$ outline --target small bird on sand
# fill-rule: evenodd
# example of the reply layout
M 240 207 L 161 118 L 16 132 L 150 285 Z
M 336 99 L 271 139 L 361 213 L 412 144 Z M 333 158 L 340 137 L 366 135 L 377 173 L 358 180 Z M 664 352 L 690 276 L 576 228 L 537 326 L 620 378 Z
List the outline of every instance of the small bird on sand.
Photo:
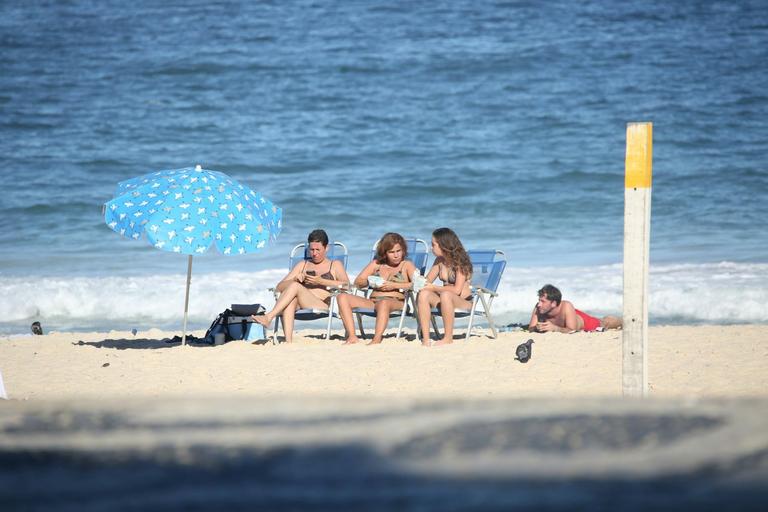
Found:
M 33 334 L 38 335 L 42 335 L 43 331 L 41 325 L 39 321 L 36 321 L 32 323 L 31 328 Z
M 535 342 L 531 339 L 521 344 L 516 348 L 516 359 L 522 363 L 526 363 L 531 358 L 532 354 L 532 344 Z

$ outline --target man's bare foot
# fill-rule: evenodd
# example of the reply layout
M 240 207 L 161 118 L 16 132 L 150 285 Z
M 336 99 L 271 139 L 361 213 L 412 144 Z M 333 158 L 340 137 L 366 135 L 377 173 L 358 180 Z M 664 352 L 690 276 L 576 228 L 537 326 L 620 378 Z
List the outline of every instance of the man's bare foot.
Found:
M 444 338 L 434 342 L 431 346 L 440 346 L 450 344 L 454 343 L 452 339 L 448 339 L 444 337 Z
M 378 338 L 378 340 L 375 336 L 367 345 L 370 345 L 381 344 L 382 340 L 382 338 Z
M 342 343 L 342 345 L 349 345 L 356 344 L 361 341 L 356 337 L 351 337 Z
M 613 316 L 606 316 L 601 319 L 601 325 L 605 330 L 614 329 L 622 329 L 623 319 Z
M 269 327 L 271 323 L 271 319 L 268 319 L 267 315 L 251 315 L 251 318 L 254 322 L 259 324 L 265 327 Z

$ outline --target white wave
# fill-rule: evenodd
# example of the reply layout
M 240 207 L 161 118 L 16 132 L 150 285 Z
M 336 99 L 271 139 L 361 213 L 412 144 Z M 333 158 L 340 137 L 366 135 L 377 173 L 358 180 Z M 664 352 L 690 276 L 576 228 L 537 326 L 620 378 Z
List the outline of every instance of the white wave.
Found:
M 176 325 L 183 315 L 186 274 L 115 277 L 23 278 L 0 275 L 0 332 L 15 332 L 30 320 L 42 320 L 46 324 L 93 328 L 114 324 L 144 327 Z M 650 322 L 655 323 L 673 322 L 710 323 L 768 322 L 768 264 L 751 264 L 725 262 L 716 264 L 653 265 L 650 274 Z M 551 283 L 559 287 L 565 297 L 581 309 L 595 315 L 622 314 L 622 266 L 617 264 L 591 267 L 508 267 L 499 289 L 499 296 L 494 304 L 494 311 L 499 322 L 527 322 L 536 301 L 536 292 L 544 284 Z M 229 272 L 192 275 L 189 315 L 191 326 L 206 326 L 220 312 L 233 303 L 260 303 L 271 307 L 274 298 L 268 288 L 274 286 L 285 273 L 285 269 L 271 269 L 253 272 Z
M 4 323 L 17 323 L 31 319 L 45 319 L 68 324 L 103 325 L 113 320 L 122 324 L 140 321 L 145 326 L 172 324 L 183 317 L 186 280 L 186 274 L 173 275 L 155 275 L 131 277 L 86 277 L 29 279 L 14 277 L 0 277 L 0 316 Z M 267 289 L 277 283 L 284 274 L 285 270 L 265 270 L 250 273 L 238 272 L 193 275 L 190 288 L 189 319 L 192 324 L 206 324 L 232 303 L 251 303 L 272 304 L 273 296 Z
M 717 323 L 768 322 L 768 264 L 722 262 L 711 264 L 652 265 L 649 278 L 649 318 L 652 323 L 670 322 Z M 589 267 L 508 268 L 499 289 L 500 295 L 493 308 L 506 317 L 523 318 L 528 321 L 536 301 L 536 292 L 543 284 L 550 283 L 561 289 L 564 298 L 574 303 L 577 308 L 596 315 L 614 314 L 621 316 L 623 296 L 623 273 L 621 264 Z

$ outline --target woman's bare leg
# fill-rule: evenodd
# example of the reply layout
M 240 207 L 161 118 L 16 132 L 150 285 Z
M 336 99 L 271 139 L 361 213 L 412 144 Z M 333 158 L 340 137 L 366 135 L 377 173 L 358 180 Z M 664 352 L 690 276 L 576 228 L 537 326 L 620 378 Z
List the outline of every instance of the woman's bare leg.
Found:
M 286 343 L 292 343 L 292 339 L 294 327 L 295 312 L 298 307 L 298 299 L 294 298 L 284 309 L 281 316 L 284 334 Z
M 431 308 L 439 302 L 439 298 L 436 293 L 428 290 L 421 290 L 417 297 L 418 321 L 419 327 L 421 331 L 422 341 L 422 345 L 426 346 L 430 346 L 430 332 L 431 328 L 430 324 L 431 314 Z
M 444 291 L 440 293 L 440 307 L 443 320 L 444 328 L 443 338 L 435 342 L 432 346 L 438 346 L 452 343 L 455 318 L 455 311 L 456 307 L 467 308 L 471 307 L 471 303 L 461 298 L 455 293 L 448 291 Z
M 379 301 L 375 304 L 376 318 L 375 331 L 373 339 L 369 344 L 378 344 L 382 342 L 384 332 L 389 321 L 390 311 L 402 309 L 396 306 L 403 304 L 398 301 L 385 299 Z
M 360 341 L 355 332 L 354 318 L 352 309 L 358 307 L 370 308 L 374 306 L 373 301 L 360 296 L 350 295 L 352 294 L 342 293 L 337 297 L 337 301 L 342 322 L 346 331 L 347 338 L 344 344 L 354 344 Z
M 272 310 L 263 315 L 255 315 L 250 317 L 256 322 L 268 328 L 276 316 L 282 315 L 285 333 L 287 342 L 292 339 L 293 326 L 296 307 L 308 308 L 327 309 L 328 305 L 315 295 L 301 283 L 295 282 L 289 285 L 281 294 Z
M 254 321 L 263 325 L 268 326 L 276 316 L 281 315 L 288 305 L 297 298 L 299 307 L 308 308 L 327 309 L 328 305 L 319 298 L 313 294 L 304 286 L 301 283 L 295 282 L 289 285 L 280 295 L 274 307 L 264 315 L 252 316 Z

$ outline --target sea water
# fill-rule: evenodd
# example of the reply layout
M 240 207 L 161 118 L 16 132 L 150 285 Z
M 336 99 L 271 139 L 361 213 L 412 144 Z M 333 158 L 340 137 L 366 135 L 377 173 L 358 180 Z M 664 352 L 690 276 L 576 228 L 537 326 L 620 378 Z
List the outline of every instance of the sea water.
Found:
M 349 247 L 351 276 L 366 265 L 373 242 L 389 229 L 428 240 L 433 228 L 453 227 L 467 247 L 503 249 L 509 262 L 494 308 L 501 322 L 527 322 L 541 284 L 554 283 L 580 308 L 596 314 L 621 312 L 625 129 L 628 121 L 654 122 L 650 295 L 651 323 L 768 322 L 768 234 L 763 223 L 768 178 L 768 4 L 759 1 L 707 2 L 444 1 L 428 2 L 181 2 L 3 2 L 0 6 L 0 153 L 4 159 L 0 200 L 0 333 L 25 333 L 34 319 L 46 329 L 179 328 L 184 298 L 186 258 L 122 238 L 105 226 L 101 209 L 120 181 L 154 170 L 200 165 L 230 174 L 283 207 L 284 229 L 277 242 L 259 254 L 243 256 L 204 255 L 194 259 L 190 309 L 191 327 L 204 327 L 230 303 L 273 301 L 268 290 L 285 272 L 290 249 L 318 226 Z

